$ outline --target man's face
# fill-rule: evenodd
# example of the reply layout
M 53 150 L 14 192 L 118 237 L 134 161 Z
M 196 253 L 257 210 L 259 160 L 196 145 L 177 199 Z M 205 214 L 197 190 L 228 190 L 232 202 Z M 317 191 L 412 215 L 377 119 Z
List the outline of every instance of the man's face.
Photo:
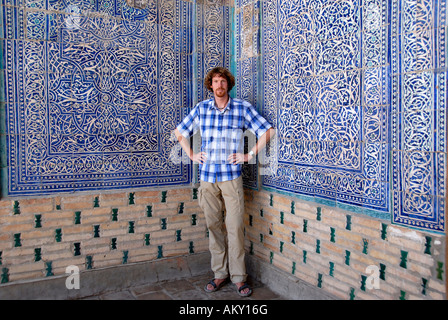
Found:
M 214 94 L 216 96 L 220 98 L 224 97 L 227 95 L 228 85 L 226 78 L 222 77 L 222 76 L 217 74 L 213 76 L 212 81 L 211 87 Z

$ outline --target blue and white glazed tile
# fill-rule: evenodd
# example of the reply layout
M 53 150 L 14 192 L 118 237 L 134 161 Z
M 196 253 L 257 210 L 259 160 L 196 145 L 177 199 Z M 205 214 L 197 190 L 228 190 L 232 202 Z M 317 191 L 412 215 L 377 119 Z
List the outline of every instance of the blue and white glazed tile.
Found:
M 174 143 L 170 132 L 196 102 L 212 96 L 203 86 L 204 75 L 213 67 L 222 65 L 235 71 L 238 80 L 234 94 L 253 103 L 278 130 L 277 143 L 270 143 L 268 154 L 273 155 L 266 165 L 274 174 L 264 175 L 263 184 L 266 189 L 292 193 L 298 197 L 383 218 L 390 217 L 394 223 L 437 232 L 445 232 L 445 213 L 447 149 L 446 142 L 446 0 L 417 2 L 404 0 L 299 1 L 295 0 L 235 1 L 235 10 L 219 1 L 202 3 L 177 0 L 158 2 L 149 0 L 144 9 L 131 8 L 125 0 L 4 0 L 2 10 L 2 32 L 5 64 L 6 148 L 8 175 L 7 195 L 26 195 L 87 190 L 189 184 L 192 180 L 192 168 L 187 164 L 175 164 L 168 159 Z M 245 186 L 258 188 L 256 166 L 244 166 Z
M 184 4 L 180 1 L 164 1 L 159 8 L 158 16 L 162 20 L 179 13 L 179 17 L 168 24 L 157 25 L 154 8 L 149 5 L 147 11 L 130 8 L 125 1 L 48 1 L 49 12 L 39 10 L 45 1 L 27 2 L 27 7 L 5 7 L 6 21 L 12 21 L 5 30 L 8 39 L 26 39 L 26 41 L 5 41 L 4 55 L 15 58 L 7 68 L 6 90 L 8 130 L 6 135 L 8 160 L 8 195 L 44 194 L 52 192 L 188 184 L 191 180 L 190 164 L 175 164 L 169 160 L 169 154 L 174 144 L 169 134 L 185 114 L 184 109 L 190 106 L 192 97 L 184 92 L 191 87 L 186 81 L 191 81 L 191 12 L 191 4 Z M 21 31 L 24 20 L 26 23 L 26 32 Z
M 446 1 L 370 1 L 344 1 L 312 1 L 270 0 L 262 2 L 262 18 L 261 47 L 263 113 L 277 128 L 279 142 L 277 146 L 277 170 L 275 174 L 264 176 L 263 184 L 266 188 L 289 192 L 293 194 L 336 201 L 336 205 L 358 212 L 359 207 L 372 216 L 390 217 L 396 223 L 437 232 L 445 231 L 443 198 L 446 194 L 446 47 L 445 43 Z

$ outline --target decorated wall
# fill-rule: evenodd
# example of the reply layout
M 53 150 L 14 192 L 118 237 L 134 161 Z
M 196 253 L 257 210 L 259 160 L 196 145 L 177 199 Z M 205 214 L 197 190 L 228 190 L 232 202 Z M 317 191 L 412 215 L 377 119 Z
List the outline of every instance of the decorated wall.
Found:
M 171 148 L 170 134 L 175 124 L 182 116 L 182 111 L 191 101 L 191 92 L 192 16 L 192 3 L 180 1 L 147 2 L 143 10 L 133 8 L 124 1 L 15 1 L 4 6 L 4 42 L 6 101 L 6 148 L 7 160 L 5 174 L 7 195 L 26 195 L 85 190 L 110 189 L 137 186 L 171 185 L 189 182 L 190 178 L 188 167 L 175 165 L 167 159 Z
M 276 127 L 277 133 L 258 169 L 259 180 L 248 177 L 253 186 L 261 187 L 261 191 L 247 191 L 247 234 L 246 245 L 250 254 L 263 263 L 254 265 L 252 272 L 262 278 L 266 265 L 278 268 L 297 283 L 307 283 L 343 299 L 446 299 L 446 228 L 445 224 L 447 148 L 446 75 L 446 1 L 394 1 L 372 0 L 337 1 L 237 0 L 235 12 L 237 51 L 238 94 L 258 106 L 265 117 Z M 267 282 L 276 287 L 276 279 L 265 278 Z M 300 290 L 292 294 L 300 300 Z
M 191 169 L 188 163 L 175 163 L 169 158 L 174 145 L 172 131 L 195 101 L 206 96 L 201 82 L 204 72 L 217 65 L 229 65 L 229 8 L 214 4 L 195 4 L 190 1 L 127 1 L 123 0 L 93 1 L 44 0 L 28 1 L 5 1 L 3 8 L 3 37 L 5 98 L 3 120 L 7 123 L 3 143 L 5 154 L 3 166 L 3 194 L 9 196 L 47 194 L 63 192 L 188 184 L 191 180 Z
M 245 165 L 243 171 L 247 202 L 246 239 L 247 253 L 341 298 L 446 298 L 446 117 L 446 1 L 374 0 L 329 1 L 319 0 L 236 0 L 3 0 L 1 7 L 1 64 L 2 78 L 0 142 L 1 159 L 0 242 L 1 284 L 62 274 L 67 265 L 74 264 L 85 270 L 207 251 L 207 236 L 204 218 L 197 205 L 197 168 L 181 157 L 172 130 L 197 102 L 211 96 L 203 86 L 204 75 L 214 66 L 226 66 L 236 75 L 237 83 L 231 94 L 250 101 L 274 126 L 278 133 L 256 165 Z M 382 273 L 382 290 L 365 292 L 368 266 L 377 266 Z
M 441 233 L 445 232 L 447 150 L 446 145 L 446 70 L 446 1 L 384 1 L 380 0 L 352 1 L 307 1 L 268 0 L 264 1 L 237 1 L 236 27 L 238 36 L 238 54 L 239 94 L 260 106 L 264 115 L 277 129 L 278 135 L 270 165 L 276 164 L 271 173 L 263 176 L 262 185 L 267 189 L 290 193 L 300 198 L 392 221 L 397 224 Z
M 3 115 L 3 194 L 7 196 L 38 195 L 62 192 L 176 185 L 187 185 L 194 180 L 192 167 L 187 161 L 176 162 L 169 159 L 175 145 L 172 135 L 173 128 L 195 103 L 209 96 L 202 84 L 203 75 L 213 66 L 223 65 L 235 71 L 239 81 L 234 94 L 254 103 L 279 132 L 269 160 L 274 169 L 264 174 L 260 185 L 254 166 L 245 167 L 246 186 L 291 192 L 303 198 L 391 220 L 395 223 L 443 233 L 445 229 L 446 133 L 446 48 L 445 44 L 446 2 L 425 1 L 240 1 L 235 7 L 213 2 L 165 1 L 98 1 L 6 0 L 3 9 L 4 102 Z

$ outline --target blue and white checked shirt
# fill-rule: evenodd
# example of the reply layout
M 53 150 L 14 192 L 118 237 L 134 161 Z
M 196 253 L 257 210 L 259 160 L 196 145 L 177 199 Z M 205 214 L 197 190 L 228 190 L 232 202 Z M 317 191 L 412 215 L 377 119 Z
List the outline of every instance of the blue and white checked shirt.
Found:
M 221 112 L 216 108 L 214 98 L 198 103 L 177 127 L 178 131 L 187 139 L 199 130 L 201 135 L 201 151 L 206 153 L 207 159 L 203 164 L 199 164 L 200 176 L 201 180 L 213 183 L 217 181 L 226 181 L 238 178 L 241 174 L 241 164 L 234 165 L 229 163 L 227 159 L 230 154 L 237 153 L 243 153 L 244 147 L 244 131 L 248 130 L 254 134 L 259 138 L 272 126 L 260 115 L 250 103 L 240 99 L 234 99 L 230 98 L 226 108 Z

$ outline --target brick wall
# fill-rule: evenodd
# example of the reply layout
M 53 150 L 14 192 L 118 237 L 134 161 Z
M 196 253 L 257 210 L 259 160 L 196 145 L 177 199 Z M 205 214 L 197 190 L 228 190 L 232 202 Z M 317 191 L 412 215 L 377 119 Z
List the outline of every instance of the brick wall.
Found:
M 444 299 L 446 295 L 446 256 L 445 237 L 393 225 L 386 221 L 321 205 L 266 191 L 246 190 L 246 247 L 248 253 L 306 282 L 343 299 Z M 196 201 L 197 189 L 186 188 L 168 190 L 99 193 L 20 199 L 0 200 L 0 281 L 11 283 L 18 280 L 37 279 L 65 274 L 66 266 L 75 265 L 82 269 L 99 268 L 208 251 L 208 241 L 204 216 Z M 378 284 L 378 288 L 369 289 L 369 283 Z M 370 282 L 376 275 L 379 283 Z
M 343 299 L 446 299 L 446 279 L 445 236 L 425 233 L 412 229 L 391 225 L 389 221 L 371 218 L 366 215 L 348 212 L 333 208 L 266 191 L 261 192 L 246 190 L 246 244 L 251 254 L 287 272 L 293 276 Z
M 188 188 L 155 191 L 117 192 L 93 194 L 66 195 L 57 197 L 47 197 L 0 200 L 0 283 L 12 282 L 27 279 L 35 279 L 65 274 L 66 266 L 77 265 L 81 270 L 105 267 L 201 252 L 209 250 L 204 217 L 197 203 L 197 190 Z

